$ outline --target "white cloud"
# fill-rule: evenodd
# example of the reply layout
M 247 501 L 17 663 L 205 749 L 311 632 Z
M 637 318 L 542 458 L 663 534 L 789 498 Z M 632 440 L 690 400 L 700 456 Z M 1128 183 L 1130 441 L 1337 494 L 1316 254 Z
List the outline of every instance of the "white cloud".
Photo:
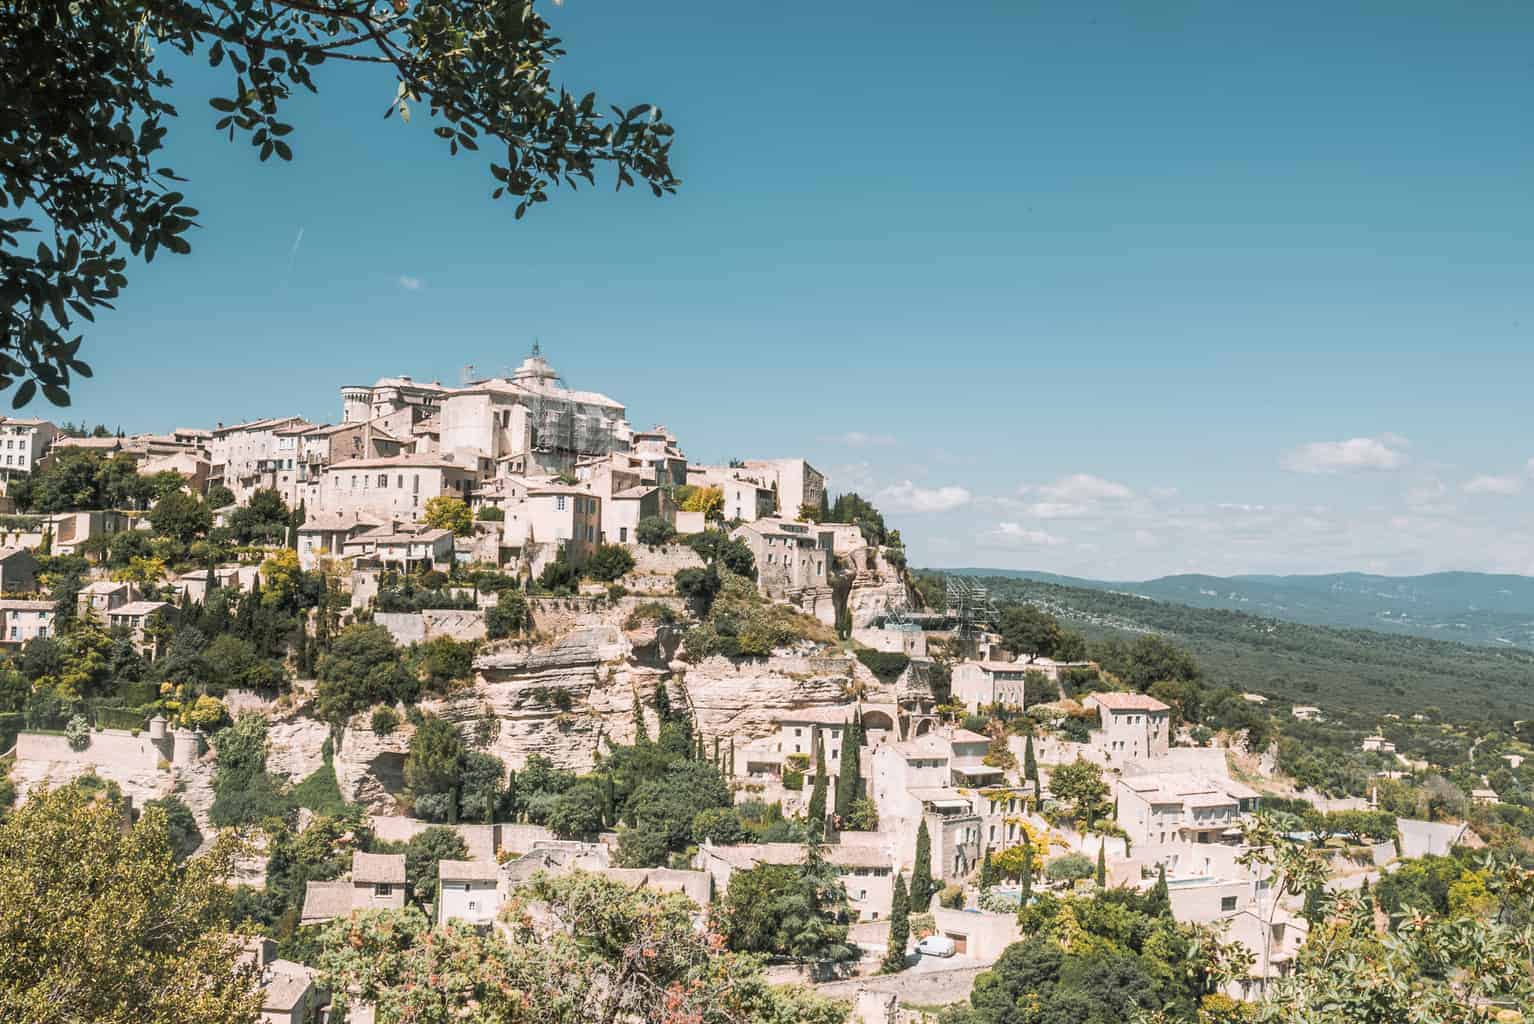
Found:
M 859 431 L 851 431 L 843 434 L 821 438 L 821 440 L 830 443 L 835 443 L 854 448 L 891 446 L 896 444 L 896 439 L 892 436 L 886 434 L 870 433 Z
M 1513 495 L 1522 491 L 1522 481 L 1514 476 L 1481 475 L 1473 478 L 1462 485 L 1462 489 L 1466 494 L 1487 495 Z
M 1288 471 L 1312 474 L 1332 474 L 1374 470 L 1392 470 L 1404 465 L 1407 459 L 1404 449 L 1408 445 L 1404 438 L 1391 434 L 1385 434 L 1375 438 L 1356 438 L 1340 441 L 1308 443 L 1285 453 L 1281 457 L 1281 466 Z
M 972 495 L 966 488 L 952 485 L 929 489 L 916 486 L 909 479 L 880 491 L 876 502 L 882 507 L 898 511 L 919 512 L 943 512 L 952 510 L 970 502 Z
M 1133 492 L 1125 485 L 1086 473 L 1077 473 L 1037 488 L 1038 494 L 1057 502 L 1080 502 L 1106 500 L 1120 500 L 1130 498 Z M 1026 488 L 1022 489 L 1025 493 L 1030 489 Z
M 423 286 L 423 281 L 417 277 L 406 275 L 400 275 L 398 282 L 399 286 L 404 290 L 413 292 L 420 290 Z
M 999 522 L 995 529 L 983 535 L 983 539 L 992 546 L 1009 548 L 1058 546 L 1065 543 L 1064 539 L 1045 531 L 1029 528 L 1018 522 Z

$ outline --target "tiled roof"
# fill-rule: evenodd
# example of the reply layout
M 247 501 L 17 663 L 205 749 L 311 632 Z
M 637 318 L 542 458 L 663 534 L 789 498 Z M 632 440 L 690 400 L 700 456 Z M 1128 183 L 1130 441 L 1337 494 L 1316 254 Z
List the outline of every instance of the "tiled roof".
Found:
M 353 856 L 352 869 L 352 879 L 353 883 L 404 884 L 406 880 L 405 859 L 404 855 L 374 854 L 355 852 Z
M 481 881 L 496 882 L 499 878 L 499 866 L 493 861 L 467 860 L 452 860 L 444 859 L 439 861 L 439 880 L 444 881 Z
M 310 923 L 330 920 L 351 913 L 353 898 L 353 884 L 345 881 L 329 881 L 321 882 L 309 881 L 307 885 L 300 923 Z
M 1088 695 L 1084 700 L 1094 701 L 1099 705 L 1112 711 L 1121 711 L 1136 710 L 1156 712 L 1170 710 L 1169 706 L 1158 700 L 1145 694 L 1114 692 L 1097 692 Z

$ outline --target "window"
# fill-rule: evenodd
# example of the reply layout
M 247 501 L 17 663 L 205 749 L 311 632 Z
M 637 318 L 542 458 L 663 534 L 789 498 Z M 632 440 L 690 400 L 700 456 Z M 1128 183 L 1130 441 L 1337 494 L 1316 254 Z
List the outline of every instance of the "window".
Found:
M 1221 898 L 1221 912 L 1234 912 L 1237 908 L 1237 897 L 1233 896 L 1227 896 Z
M 397 481 L 396 486 L 401 489 L 403 489 L 403 475 L 399 474 L 397 477 Z
M 564 511 L 566 508 L 566 498 L 561 495 L 556 497 L 555 506 L 557 511 Z
M 391 884 L 384 883 L 374 884 L 374 897 L 380 899 L 391 898 L 393 889 Z
M 388 476 L 385 472 L 377 475 L 377 486 L 380 488 L 387 488 L 388 484 Z
M 622 544 L 627 542 L 627 527 L 619 527 L 619 539 Z
M 418 494 L 420 489 L 420 477 L 418 473 L 413 476 L 413 486 L 412 493 Z

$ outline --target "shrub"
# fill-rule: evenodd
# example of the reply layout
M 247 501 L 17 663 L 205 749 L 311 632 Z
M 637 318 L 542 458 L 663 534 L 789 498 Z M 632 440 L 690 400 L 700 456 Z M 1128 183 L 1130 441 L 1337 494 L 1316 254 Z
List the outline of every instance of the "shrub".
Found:
M 77 751 L 84 751 L 91 744 L 90 725 L 83 715 L 76 714 L 68 722 L 65 729 L 65 737 L 71 749 Z
M 867 649 L 859 649 L 856 653 L 859 660 L 883 683 L 888 684 L 894 681 L 904 671 L 910 662 L 910 658 L 902 652 L 884 652 Z
M 400 724 L 400 715 L 390 706 L 380 706 L 374 710 L 371 717 L 370 726 L 374 734 L 381 738 L 392 734 Z
M 1046 867 L 1046 875 L 1052 882 L 1068 883 L 1092 877 L 1096 870 L 1093 860 L 1082 854 L 1072 852 L 1050 860 Z
M 635 606 L 625 620 L 624 628 L 628 630 L 638 629 L 646 623 L 673 624 L 678 621 L 678 616 L 674 609 L 660 602 L 651 601 L 641 603 Z
M 489 609 L 486 616 L 487 636 L 491 639 L 502 639 L 523 631 L 528 623 L 528 604 L 526 598 L 517 590 L 502 590 L 495 605 Z
M 493 506 L 483 506 L 477 512 L 475 518 L 480 521 L 495 522 L 504 521 L 504 512 L 501 508 Z
M 633 570 L 635 563 L 632 553 L 624 546 L 613 544 L 601 544 L 588 560 L 586 567 L 587 574 L 601 582 L 614 582 Z
M 655 516 L 649 516 L 641 519 L 636 528 L 636 540 L 641 544 L 654 547 L 670 543 L 676 537 L 676 532 L 673 526 L 665 520 Z
M 546 565 L 539 576 L 537 583 L 540 589 L 552 594 L 564 596 L 574 595 L 579 585 L 579 575 L 561 553 L 560 557 Z
M 949 909 L 962 909 L 964 904 L 964 888 L 956 883 L 945 886 L 939 895 L 939 902 L 942 907 Z

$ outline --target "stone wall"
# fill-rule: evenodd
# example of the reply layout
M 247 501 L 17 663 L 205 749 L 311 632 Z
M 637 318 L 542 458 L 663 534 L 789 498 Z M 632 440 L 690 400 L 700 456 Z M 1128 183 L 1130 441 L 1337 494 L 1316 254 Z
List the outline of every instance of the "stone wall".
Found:
M 814 986 L 816 993 L 828 998 L 853 1001 L 864 991 L 894 993 L 900 1002 L 927 1006 L 944 1005 L 967 1000 L 973 990 L 975 979 L 988 968 L 982 967 L 960 967 L 952 969 L 916 972 L 910 971 L 895 975 L 841 980 Z
M 135 736 L 125 730 L 105 730 L 90 733 L 91 743 L 81 751 L 72 750 L 66 737 L 62 735 L 22 732 L 17 737 L 17 759 L 65 764 L 79 764 L 97 768 L 130 772 L 156 770 L 160 761 L 170 759 L 150 740 L 147 731 Z
M 486 636 L 486 612 L 476 609 L 429 609 L 418 612 L 375 613 L 374 621 L 388 630 L 396 643 L 405 646 L 443 636 L 460 641 L 480 640 Z
M 657 547 L 637 546 L 630 549 L 635 559 L 636 564 L 632 574 L 636 576 L 647 575 L 671 577 L 678 571 L 688 568 L 702 568 L 705 564 L 702 558 L 691 548 L 682 544 L 673 544 Z

